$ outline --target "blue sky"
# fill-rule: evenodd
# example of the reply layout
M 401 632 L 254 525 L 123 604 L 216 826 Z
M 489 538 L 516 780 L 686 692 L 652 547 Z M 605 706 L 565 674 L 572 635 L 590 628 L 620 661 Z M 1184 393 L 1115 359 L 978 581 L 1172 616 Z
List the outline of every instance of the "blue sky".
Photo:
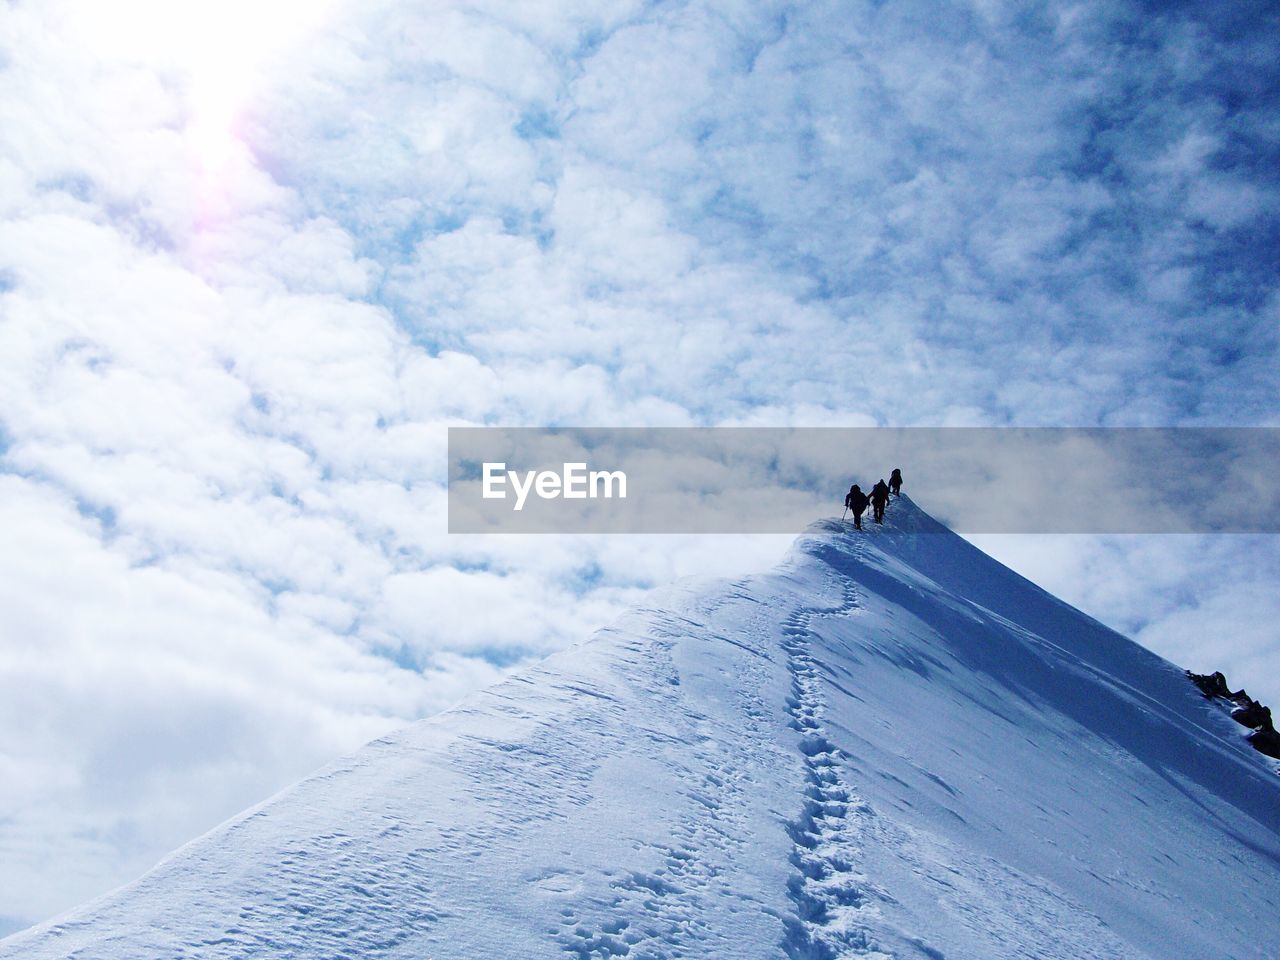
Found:
M 511 664 L 570 643 L 675 575 L 738 572 L 771 564 L 785 544 L 770 538 L 448 538 L 443 534 L 446 425 L 1277 425 L 1280 28 L 1252 4 L 608 2 L 370 4 L 49 0 L 0 9 L 0 561 L 0 925 L 32 922 L 135 875 L 171 847 L 367 738 L 448 704 Z M 982 544 L 1047 587 L 1168 656 L 1280 700 L 1276 543 L 1267 537 L 989 538 Z

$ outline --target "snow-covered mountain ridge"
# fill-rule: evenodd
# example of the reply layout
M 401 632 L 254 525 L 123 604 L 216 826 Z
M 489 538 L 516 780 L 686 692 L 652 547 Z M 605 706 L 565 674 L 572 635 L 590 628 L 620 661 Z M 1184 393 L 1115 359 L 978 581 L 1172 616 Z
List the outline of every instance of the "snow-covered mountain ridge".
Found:
M 441 714 L 377 741 L 179 850 L 141 880 L 64 917 L 0 942 L 2 958 L 446 958 L 629 957 L 1216 958 L 1274 957 L 1280 925 L 1280 777 L 1177 668 L 1043 592 L 946 530 L 904 498 L 891 504 L 886 523 L 859 533 L 833 520 L 813 525 L 777 570 L 729 584 L 680 585 L 581 644 Z

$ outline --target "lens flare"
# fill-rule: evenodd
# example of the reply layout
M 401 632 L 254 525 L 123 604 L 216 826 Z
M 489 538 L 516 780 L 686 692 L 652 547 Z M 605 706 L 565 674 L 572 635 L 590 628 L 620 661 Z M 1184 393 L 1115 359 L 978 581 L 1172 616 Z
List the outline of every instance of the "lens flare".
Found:
M 217 173 L 228 163 L 240 145 L 236 132 L 237 119 L 261 82 L 262 71 L 295 47 L 328 18 L 337 0 L 231 0 L 187 2 L 180 0 L 119 0 L 110 4 L 90 0 L 71 4 L 70 18 L 82 43 L 102 61 L 141 65 L 180 79 L 187 93 L 187 134 L 195 160 L 203 171 Z

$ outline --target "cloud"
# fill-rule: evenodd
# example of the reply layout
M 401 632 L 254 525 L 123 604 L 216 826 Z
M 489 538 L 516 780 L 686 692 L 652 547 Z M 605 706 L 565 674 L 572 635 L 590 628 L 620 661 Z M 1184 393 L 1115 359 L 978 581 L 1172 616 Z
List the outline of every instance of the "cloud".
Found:
M 173 845 L 200 823 L 214 822 L 243 806 L 246 786 L 264 792 L 312 767 L 318 758 L 346 750 L 447 699 L 420 677 L 350 644 L 339 643 L 327 623 L 342 612 L 296 603 L 274 611 L 266 590 L 191 557 L 173 554 L 154 562 L 137 562 L 116 545 L 104 543 L 104 521 L 84 514 L 45 484 L 9 475 L 0 477 L 0 520 L 6 532 L 6 549 L 0 553 L 0 599 L 6 640 L 0 652 L 5 765 L 15 772 L 3 801 L 4 836 L 19 860 L 5 875 L 3 892 L 9 913 L 30 916 L 86 896 L 118 878 L 121 866 L 135 871 L 155 859 L 157 837 Z
M 31 922 L 134 875 L 172 846 L 371 735 L 450 703 L 520 659 L 567 643 L 673 575 L 757 569 L 782 552 L 777 540 L 454 538 L 444 536 L 445 425 L 978 424 L 1138 425 L 1275 423 L 1277 207 L 1276 31 L 1228 3 L 1202 13 L 1116 2 L 1084 5 L 745 3 L 308 4 L 307 17 L 281 19 L 240 1 L 188 23 L 145 0 L 116 4 L 106 21 L 87 0 L 0 6 L 0 481 L 4 511 L 0 771 L 5 870 L 0 916 Z M 1267 604 L 1246 599 L 1274 580 L 1270 542 L 1235 537 L 1191 551 L 1166 538 L 1072 548 L 1057 540 L 1000 554 L 1158 649 L 1260 675 L 1276 673 Z M 1221 650 L 1196 640 L 1229 614 Z

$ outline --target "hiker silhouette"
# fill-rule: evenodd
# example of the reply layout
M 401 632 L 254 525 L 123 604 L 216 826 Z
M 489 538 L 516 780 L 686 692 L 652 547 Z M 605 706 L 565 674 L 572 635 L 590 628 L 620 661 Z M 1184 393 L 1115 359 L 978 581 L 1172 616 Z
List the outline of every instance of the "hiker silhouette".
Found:
M 845 499 L 845 505 L 852 513 L 856 529 L 862 529 L 861 518 L 869 503 L 869 499 L 861 490 L 859 485 L 855 483 L 851 487 Z
M 889 479 L 889 487 L 891 492 L 895 497 L 899 496 L 903 480 L 900 469 L 894 468 Z
M 870 497 L 873 508 L 874 518 L 876 523 L 883 523 L 884 510 L 890 495 L 890 490 L 882 477 L 872 489 Z

